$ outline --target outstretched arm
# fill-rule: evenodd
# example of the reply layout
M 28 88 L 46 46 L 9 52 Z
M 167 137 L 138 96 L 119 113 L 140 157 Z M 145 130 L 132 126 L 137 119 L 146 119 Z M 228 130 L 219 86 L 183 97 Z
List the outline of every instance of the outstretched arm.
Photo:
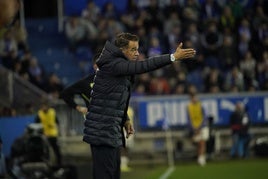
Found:
M 182 44 L 181 42 L 174 53 L 170 55 L 168 54 L 152 57 L 142 61 L 130 61 L 122 59 L 118 59 L 114 61 L 113 67 L 115 75 L 130 75 L 139 74 L 155 70 L 170 64 L 173 62 L 171 61 L 177 61 L 188 58 L 191 58 L 195 56 L 196 51 L 192 48 L 182 49 Z

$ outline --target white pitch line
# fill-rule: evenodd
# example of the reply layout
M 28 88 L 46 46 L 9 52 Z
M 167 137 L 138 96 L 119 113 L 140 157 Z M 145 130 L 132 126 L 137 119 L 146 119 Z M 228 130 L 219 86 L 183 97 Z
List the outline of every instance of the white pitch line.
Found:
M 172 167 L 169 167 L 165 173 L 161 176 L 160 177 L 159 179 L 167 179 L 171 174 L 174 170 L 175 169 L 173 165 Z

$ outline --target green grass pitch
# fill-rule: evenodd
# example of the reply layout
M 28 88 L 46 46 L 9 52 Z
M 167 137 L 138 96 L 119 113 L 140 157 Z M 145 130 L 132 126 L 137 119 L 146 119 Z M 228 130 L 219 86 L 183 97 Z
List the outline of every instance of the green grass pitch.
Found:
M 170 175 L 167 179 L 268 179 L 268 157 L 263 159 L 249 159 L 239 160 L 217 161 L 213 161 L 209 162 L 205 167 L 198 166 L 195 162 L 190 162 L 180 163 L 175 165 L 175 169 Z M 132 166 L 132 171 L 124 173 L 122 173 L 122 179 L 158 179 L 166 171 L 168 167 L 163 165 L 147 165 L 143 166 Z

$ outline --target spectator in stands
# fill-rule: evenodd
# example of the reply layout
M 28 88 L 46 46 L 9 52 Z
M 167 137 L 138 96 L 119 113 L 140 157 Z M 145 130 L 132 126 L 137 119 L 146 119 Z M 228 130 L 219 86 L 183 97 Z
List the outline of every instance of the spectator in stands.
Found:
M 182 8 L 178 0 L 170 0 L 168 4 L 164 7 L 163 11 L 166 18 L 171 16 L 172 13 L 177 13 L 179 18 L 180 16 L 181 18 L 181 8 Z
M 7 56 L 2 59 L 3 61 L 3 65 L 9 69 L 11 70 L 13 69 L 15 64 L 18 62 L 20 62 L 20 60 L 16 52 L 17 51 L 11 51 L 8 56 Z
M 219 63 L 218 52 L 221 50 L 219 50 L 222 45 L 223 40 L 222 38 L 222 34 L 218 29 L 216 21 L 212 21 L 207 24 L 206 30 L 202 33 L 201 38 L 201 43 L 204 51 L 205 59 L 206 66 L 219 68 Z
M 193 8 L 187 7 L 185 8 L 183 8 L 182 21 L 182 26 L 185 30 L 186 29 L 189 27 L 190 24 L 196 23 L 194 24 L 198 23 L 198 12 L 193 10 Z
M 190 93 L 190 101 L 187 107 L 188 121 L 189 126 L 191 135 L 193 142 L 195 142 L 197 146 L 197 160 L 198 164 L 202 166 L 206 165 L 206 142 L 208 139 L 209 135 L 209 131 L 207 125 L 207 117 L 201 103 L 197 97 L 195 92 L 191 92 L 193 93 Z
M 135 25 L 138 30 L 140 28 L 143 27 L 147 33 L 148 30 L 148 27 L 147 26 L 149 19 L 150 18 L 148 13 L 143 9 L 141 9 L 138 14 L 136 18 L 136 20 Z
M 227 92 L 231 90 L 231 88 L 235 87 L 239 91 L 244 91 L 244 77 L 243 73 L 241 73 L 240 69 L 237 67 L 233 67 L 231 71 L 228 72 L 226 76 L 225 81 L 224 87 Z
M 138 95 L 141 94 L 148 95 L 150 90 L 150 86 L 151 76 L 150 77 L 149 73 L 147 73 L 139 75 L 136 81 L 136 88 L 134 93 L 137 93 Z
M 28 49 L 27 48 L 24 52 L 24 54 L 22 56 L 20 62 L 21 60 L 21 73 L 28 73 L 29 65 L 30 67 L 30 62 L 33 57 L 32 52 Z
M 217 21 L 220 15 L 219 15 L 221 11 L 220 12 L 220 8 L 216 0 L 205 0 L 205 2 L 204 0 L 202 4 L 201 2 L 201 20 L 206 23 L 207 21 L 214 20 L 212 21 Z
M 84 16 L 82 14 L 82 18 L 80 20 L 80 24 L 83 28 L 84 26 L 85 32 L 85 39 L 83 39 L 81 40 L 83 45 L 89 45 L 93 50 L 96 46 L 96 42 L 95 42 L 97 38 L 98 34 L 98 30 L 96 26 L 96 23 L 90 19 L 92 17 Z M 79 41 L 78 45 L 80 43 Z
M 249 51 L 247 52 L 246 52 L 245 56 L 240 62 L 240 67 L 241 71 L 244 75 L 245 87 L 246 90 L 254 83 L 255 79 L 256 59 L 253 57 L 251 52 Z
M 62 157 L 59 144 L 58 143 L 59 130 L 58 127 L 59 123 L 55 109 L 49 106 L 48 102 L 44 102 L 46 101 L 42 102 L 40 109 L 39 109 L 35 119 L 36 124 L 37 123 L 41 123 L 43 127 L 44 133 L 44 134 L 47 138 L 49 143 L 53 150 L 56 158 L 56 163 L 59 167 L 62 163 Z
M 172 24 L 172 25 L 169 30 L 171 31 L 165 34 L 167 35 L 164 35 L 168 38 L 168 42 L 167 46 L 169 47 L 170 52 L 172 52 L 176 49 L 177 45 L 177 42 L 182 40 L 182 35 L 180 23 L 176 23 Z
M 250 122 L 250 120 L 248 114 L 247 114 L 243 104 L 242 102 L 237 102 L 235 107 L 235 111 L 231 114 L 230 119 L 230 125 L 232 133 L 232 146 L 230 154 L 232 158 L 237 157 L 246 157 L 248 152 L 247 153 L 247 149 L 249 141 L 249 135 L 248 130 Z
M 44 89 L 45 85 L 45 73 L 41 65 L 40 66 L 36 57 L 34 57 L 30 59 L 30 65 L 29 63 L 28 73 L 30 78 L 30 82 L 31 82 L 35 85 L 41 89 Z
M 154 70 L 156 71 L 152 72 L 153 76 L 150 83 L 150 94 L 154 95 L 169 94 L 170 92 L 170 87 L 166 78 L 163 78 L 164 74 L 164 68 L 160 68 L 162 69 Z M 151 36 L 150 41 L 149 47 L 148 48 L 148 52 L 147 56 L 150 57 L 159 55 L 163 54 L 163 50 L 160 43 L 160 40 L 157 35 L 155 36 Z
M 120 18 L 121 23 L 126 27 L 126 31 L 135 31 L 135 19 L 137 16 L 139 12 L 139 10 L 135 1 L 136 0 L 129 0 L 127 1 L 127 5 L 126 9 Z
M 121 32 L 125 31 L 125 28 L 121 22 L 116 20 L 116 19 L 111 17 L 107 19 L 107 29 L 106 29 L 108 33 L 109 37 L 109 39 L 111 39 L 117 34 Z
M 239 54 L 240 58 L 243 58 L 248 50 L 249 50 L 250 46 L 250 41 L 252 37 L 251 28 L 250 30 L 250 25 L 249 21 L 245 18 L 243 19 L 242 19 L 239 26 L 238 27 L 238 35 L 239 39 L 238 46 Z
M 259 84 L 261 90 L 268 90 L 268 51 L 266 51 L 261 55 L 263 56 L 261 62 L 260 61 L 257 65 L 257 72 L 256 77 L 257 75 L 257 80 Z
M 185 94 L 186 91 L 185 84 L 181 83 L 177 83 L 174 88 L 173 90 L 173 94 L 177 95 L 181 95 Z
M 26 29 L 26 28 L 21 25 L 19 20 L 16 20 L 15 24 L 14 25 L 11 29 L 12 35 L 13 33 L 14 38 L 16 41 L 18 46 L 18 50 L 23 51 L 24 51 L 28 48 L 28 44 L 27 39 L 28 35 Z
M 12 70 L 15 74 L 20 75 L 22 67 L 22 66 L 20 61 L 16 61 L 12 69 Z
M 181 86 L 186 85 L 186 70 L 183 65 L 182 63 L 174 63 L 171 65 L 163 68 L 164 72 L 163 73 L 168 81 L 168 85 L 170 86 L 170 90 L 171 94 L 175 92 L 178 85 Z M 182 88 L 185 89 L 185 87 Z
M 255 9 L 255 14 L 253 18 L 253 28 L 255 31 L 259 31 L 258 30 L 260 26 L 263 22 L 267 22 L 268 18 L 268 17 L 265 13 L 263 9 L 265 7 L 259 6 L 258 5 Z M 262 39 L 262 37 L 259 38 Z
M 150 57 L 162 54 L 163 52 L 163 51 L 160 44 L 160 40 L 158 39 L 159 38 L 154 36 L 150 38 L 150 44 L 148 48 L 148 52 L 147 56 Z
M 238 57 L 236 47 L 236 41 L 234 35 L 232 35 L 232 32 L 230 28 L 226 28 L 224 29 L 223 38 L 223 43 L 220 50 L 218 54 L 219 58 L 219 69 L 221 72 L 225 72 L 231 69 L 235 66 L 238 65 Z
M 91 1 L 88 1 L 86 8 L 82 10 L 82 12 L 81 16 L 89 21 L 94 22 L 92 23 L 97 24 L 100 17 L 99 18 L 100 14 L 100 8 L 97 6 L 96 5 L 94 1 L 93 0 L 89 0 Z
M 200 41 L 201 39 L 199 30 L 198 32 L 197 23 L 191 23 L 187 28 L 186 32 L 185 33 L 185 39 L 187 39 L 191 41 L 195 49 L 198 49 L 196 50 L 201 51 L 201 45 Z
M 76 49 L 77 45 L 83 41 L 86 36 L 86 29 L 84 25 L 83 25 L 81 21 L 78 17 L 72 16 L 67 21 L 65 27 L 65 33 L 67 38 L 69 42 L 69 46 L 71 51 L 74 51 Z
M 137 36 L 129 33 L 121 33 L 116 36 L 114 42 L 107 41 L 103 49 L 102 54 L 97 62 L 99 70 L 96 74 L 93 87 L 91 101 L 88 109 L 89 111 L 86 117 L 83 140 L 91 145 L 92 156 L 93 160 L 93 178 L 120 178 L 120 150 L 121 146 L 124 146 L 125 138 L 122 133 L 123 127 L 127 118 L 127 112 L 134 75 L 149 72 L 168 65 L 172 63 L 172 61 L 193 57 L 196 52 L 192 49 L 182 49 L 182 42 L 172 55 L 164 55 L 156 57 L 152 57 L 147 60 L 140 61 L 136 61 L 139 55 L 138 49 L 139 45 L 139 40 Z M 129 123 L 127 130 L 127 134 L 131 134 L 134 132 Z M 107 161 L 111 161 L 108 164 Z
M 134 15 L 128 12 L 129 13 L 125 13 L 120 17 L 120 21 L 122 25 L 123 26 L 125 27 L 125 31 L 135 31 L 135 19 Z
M 52 99 L 58 99 L 59 97 L 60 92 L 63 90 L 64 86 L 61 81 L 59 77 L 54 73 L 53 73 L 51 74 L 50 74 L 44 90 L 47 92 Z
M 221 15 L 220 20 L 219 24 L 220 22 L 220 26 L 222 29 L 227 28 L 227 27 L 231 29 L 231 31 L 235 30 L 236 24 L 236 20 L 232 13 L 232 11 L 230 7 L 231 6 L 225 6 L 223 9 L 223 13 Z
M 170 94 L 170 87 L 166 78 L 162 77 L 163 76 L 165 75 L 161 72 L 160 74 L 156 75 L 155 77 L 151 78 L 150 89 L 150 94 L 153 95 L 165 95 Z M 158 69 L 160 70 L 156 70 L 159 72 L 161 71 L 158 71 L 163 69 Z
M 169 48 L 168 39 L 167 35 L 163 34 L 161 30 L 156 26 L 150 26 L 149 30 L 148 34 L 149 32 L 149 43 L 148 50 L 150 47 L 150 41 L 151 41 L 150 39 L 154 38 L 158 38 L 159 42 L 160 47 L 161 45 L 162 53 L 171 53 L 170 49 Z M 175 49 L 174 50 L 175 52 Z
M 240 20 L 243 16 L 245 12 L 243 12 L 243 9 L 246 5 L 246 3 L 243 4 L 241 1 L 237 0 L 232 0 L 228 2 L 228 7 L 229 5 L 232 11 L 232 13 L 237 20 Z
M 194 0 L 185 0 L 184 3 L 184 8 L 188 8 L 191 9 L 194 14 L 195 18 L 195 22 L 200 16 L 200 5 L 198 1 Z
M 214 68 L 213 67 L 207 75 L 206 74 L 205 81 L 205 92 L 209 92 L 216 91 L 214 90 L 219 91 L 217 92 L 223 91 L 223 84 L 224 80 L 218 69 Z M 217 90 L 214 88 L 217 87 L 219 88 Z
M 164 23 L 165 23 L 163 28 L 164 28 L 163 30 L 166 35 L 169 35 L 167 34 L 171 33 L 172 29 L 172 27 L 176 26 L 180 26 L 181 24 L 181 22 L 177 12 L 170 12 L 170 14 L 168 18 Z
M 204 62 L 202 51 L 199 49 L 200 50 L 194 58 L 190 60 L 184 61 L 182 62 L 182 66 L 184 66 L 187 70 L 188 73 L 186 74 L 188 75 L 193 72 L 202 71 L 204 68 L 205 67 Z M 185 40 L 184 44 L 185 48 L 194 48 L 196 47 L 190 39 L 185 39 L 184 42 Z
M 16 55 L 17 55 L 17 43 L 14 38 L 10 30 L 9 29 L 4 35 L 3 39 L 0 39 L 0 58 L 2 58 L 2 62 L 4 66 L 10 69 L 12 68 L 12 66 L 11 57 L 13 53 Z
M 263 57 L 261 56 L 264 51 L 268 49 L 267 47 L 268 47 L 268 16 L 266 20 L 261 22 L 258 27 L 256 31 L 255 32 L 254 46 L 251 47 L 252 51 L 258 60 L 259 59 Z
M 119 14 L 117 9 L 116 8 L 113 3 L 108 1 L 109 2 L 105 2 L 107 3 L 103 6 L 102 13 L 105 18 L 112 18 L 117 19 L 119 18 Z
M 142 84 L 137 84 L 135 87 L 135 89 L 132 94 L 132 96 L 138 96 L 136 97 L 141 96 L 147 95 L 146 94 L 145 86 Z
M 143 27 L 139 27 L 137 31 L 137 33 L 140 38 L 140 44 L 139 49 L 140 47 L 140 53 L 142 54 L 146 54 L 147 56 L 149 44 L 150 43 L 149 40 L 150 42 L 149 38 L 146 33 L 146 29 Z
M 136 0 L 128 0 L 127 2 L 126 13 L 131 13 L 129 14 L 137 15 L 136 12 L 137 14 L 140 9 L 138 7 L 138 3 L 137 5 Z
M 143 25 L 145 25 L 145 29 L 146 27 L 148 31 L 151 26 L 157 27 L 159 29 L 163 29 L 163 21 L 164 15 L 162 9 L 161 11 L 161 7 L 158 6 L 158 1 L 156 0 L 150 0 L 149 3 L 144 9 L 147 13 L 148 17 L 146 21 L 148 21 Z

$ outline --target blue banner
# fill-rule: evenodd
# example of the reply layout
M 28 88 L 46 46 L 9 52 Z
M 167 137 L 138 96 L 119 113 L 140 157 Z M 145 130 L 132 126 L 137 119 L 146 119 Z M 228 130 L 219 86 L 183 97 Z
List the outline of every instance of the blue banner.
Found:
M 187 96 L 179 97 L 181 96 L 173 96 L 171 97 L 153 97 L 133 98 L 133 104 L 136 108 L 136 118 L 139 122 L 138 126 L 144 129 L 149 128 L 160 128 L 168 124 L 169 126 L 174 127 L 182 127 L 186 126 L 187 122 L 187 113 L 186 108 L 189 101 Z M 250 94 L 226 95 L 215 96 L 207 95 L 200 95 L 199 97 L 205 110 L 207 116 L 212 116 L 214 119 L 214 125 L 221 126 L 225 126 L 229 125 L 229 120 L 231 113 L 234 111 L 236 102 L 242 102 L 250 117 L 251 124 L 255 125 L 260 124 L 268 124 L 268 93 L 259 93 L 261 94 L 256 94 L 248 95 Z

